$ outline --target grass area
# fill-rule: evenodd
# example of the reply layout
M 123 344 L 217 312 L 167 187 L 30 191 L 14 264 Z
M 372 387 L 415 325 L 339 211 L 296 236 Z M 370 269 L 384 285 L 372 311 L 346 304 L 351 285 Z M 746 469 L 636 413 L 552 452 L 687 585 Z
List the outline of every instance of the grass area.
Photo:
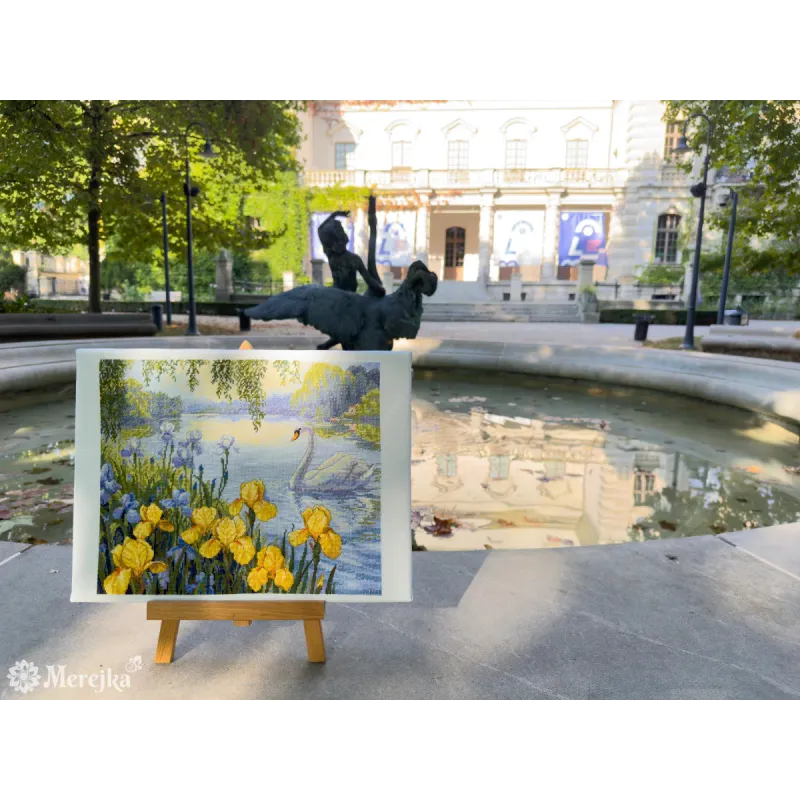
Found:
M 201 335 L 211 335 L 215 336 L 222 335 L 241 335 L 238 330 L 234 330 L 230 327 L 205 323 L 198 320 L 198 330 Z M 163 331 L 156 336 L 184 336 L 188 326 L 186 323 L 174 323 L 168 326 L 165 322 Z
M 675 350 L 679 350 L 683 342 L 683 337 L 673 337 L 659 340 L 647 341 L 643 343 L 644 346 L 656 349 Z M 700 336 L 695 337 L 695 347 L 699 349 L 702 339 L 701 335 Z

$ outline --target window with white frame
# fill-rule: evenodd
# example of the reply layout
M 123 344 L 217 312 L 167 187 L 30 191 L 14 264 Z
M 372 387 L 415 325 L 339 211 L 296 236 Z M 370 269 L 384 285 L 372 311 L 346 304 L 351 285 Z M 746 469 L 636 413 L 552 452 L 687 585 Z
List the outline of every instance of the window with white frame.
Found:
M 518 139 L 506 141 L 505 160 L 505 169 L 509 171 L 514 170 L 524 170 L 526 167 L 527 141 Z
M 458 140 L 448 142 L 448 171 L 462 171 L 468 169 L 469 155 L 469 141 Z
M 490 456 L 490 480 L 505 480 L 509 478 L 510 456 L 506 455 Z
M 394 141 L 392 144 L 392 169 L 403 169 L 411 167 L 412 159 L 412 143 L 409 141 Z
M 567 142 L 566 161 L 566 165 L 567 169 L 585 169 L 588 164 L 588 140 L 575 139 Z
M 350 170 L 354 169 L 354 156 L 356 147 L 355 143 L 335 143 L 335 170 Z
M 658 218 L 655 248 L 655 260 L 661 263 L 673 264 L 677 262 L 679 229 L 681 217 L 677 214 L 670 213 L 660 215 Z
M 676 161 L 675 149 L 677 148 L 679 139 L 682 134 L 683 122 L 667 123 L 665 131 L 664 150 L 663 161 Z
M 438 458 L 438 473 L 445 477 L 455 477 L 457 474 L 457 460 L 455 455 L 440 455 Z

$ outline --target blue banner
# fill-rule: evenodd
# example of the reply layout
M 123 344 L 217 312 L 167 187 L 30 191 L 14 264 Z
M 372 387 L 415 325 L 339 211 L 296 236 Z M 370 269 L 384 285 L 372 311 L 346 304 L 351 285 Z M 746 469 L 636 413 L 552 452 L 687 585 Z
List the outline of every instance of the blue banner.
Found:
M 311 259 L 320 259 L 327 262 L 318 233 L 319 226 L 329 217 L 331 212 L 315 212 L 311 214 L 310 225 L 311 249 Z M 347 250 L 351 252 L 355 252 L 354 241 L 354 225 L 352 217 L 341 216 L 337 218 L 342 225 L 349 239 L 347 246 Z
M 560 219 L 559 248 L 559 266 L 577 266 L 583 257 L 588 256 L 596 258 L 598 265 L 607 266 L 605 227 L 605 212 L 561 212 Z

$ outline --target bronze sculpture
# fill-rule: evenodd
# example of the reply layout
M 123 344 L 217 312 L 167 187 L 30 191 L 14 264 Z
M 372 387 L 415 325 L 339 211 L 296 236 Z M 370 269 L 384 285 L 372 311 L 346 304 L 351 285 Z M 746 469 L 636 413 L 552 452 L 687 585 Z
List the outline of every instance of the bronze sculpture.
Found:
M 367 294 L 361 295 L 336 288 L 313 285 L 301 286 L 271 298 L 246 312 L 250 318 L 263 320 L 296 319 L 306 325 L 310 325 L 331 337 L 331 341 L 341 343 L 343 350 L 391 350 L 395 339 L 416 337 L 421 321 L 423 308 L 422 295 L 432 296 L 436 290 L 438 279 L 422 262 L 416 261 L 409 268 L 405 279 L 397 291 L 379 298 Z M 326 343 L 317 349 L 326 349 L 330 345 Z
M 340 343 L 343 350 L 391 350 L 395 339 L 416 337 L 421 322 L 423 306 L 422 295 L 430 296 L 436 291 L 438 279 L 422 262 L 416 261 L 409 268 L 405 279 L 398 290 L 387 296 L 377 271 L 375 253 L 377 233 L 376 199 L 370 195 L 368 218 L 370 232 L 367 269 L 360 257 L 346 249 L 349 239 L 337 216 L 347 216 L 350 212 L 335 212 L 320 225 L 319 236 L 330 265 L 334 283 L 333 288 L 314 285 L 301 286 L 271 298 L 245 312 L 248 317 L 261 320 L 296 319 L 306 325 L 310 325 L 331 337 L 326 343 L 319 345 L 317 349 L 328 349 Z M 364 295 L 356 295 L 357 273 L 361 275 L 368 287 Z

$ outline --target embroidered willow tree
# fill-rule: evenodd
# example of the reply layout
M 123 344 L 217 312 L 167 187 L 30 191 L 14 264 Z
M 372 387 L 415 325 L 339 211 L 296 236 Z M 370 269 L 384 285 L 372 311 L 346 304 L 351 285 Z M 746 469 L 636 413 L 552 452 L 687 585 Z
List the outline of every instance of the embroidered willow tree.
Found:
M 145 387 L 165 377 L 177 381 L 179 375 L 187 379 L 190 391 L 194 392 L 200 382 L 202 369 L 208 366 L 210 378 L 218 399 L 231 402 L 237 399 L 246 402 L 254 430 L 258 431 L 264 418 L 266 395 L 263 379 L 271 365 L 277 373 L 282 385 L 299 382 L 299 361 L 276 360 L 272 362 L 259 360 L 220 359 L 210 360 L 194 359 L 177 361 L 176 360 L 142 360 L 142 378 Z M 120 434 L 130 398 L 128 371 L 134 362 L 121 360 L 101 360 L 99 373 L 100 381 L 101 431 L 104 438 L 113 439 Z

